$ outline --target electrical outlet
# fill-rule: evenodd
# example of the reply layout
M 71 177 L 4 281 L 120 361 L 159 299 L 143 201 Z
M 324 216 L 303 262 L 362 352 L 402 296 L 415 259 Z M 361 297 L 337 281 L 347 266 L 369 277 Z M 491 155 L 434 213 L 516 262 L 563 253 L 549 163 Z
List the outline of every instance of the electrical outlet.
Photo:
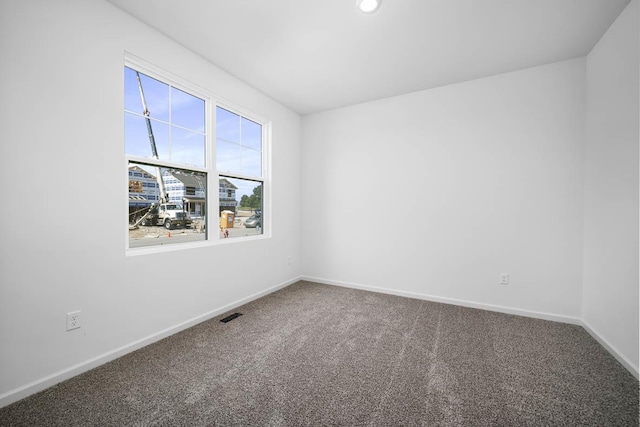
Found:
M 287 265 L 291 265 L 292 262 L 291 257 L 292 256 L 288 256 L 287 259 Z
M 66 318 L 66 330 L 68 331 L 80 328 L 81 326 L 80 319 L 80 315 L 81 311 L 80 310 L 76 311 L 67 313 Z
M 499 284 L 502 285 L 509 285 L 509 274 L 507 273 L 501 273 L 500 275 Z

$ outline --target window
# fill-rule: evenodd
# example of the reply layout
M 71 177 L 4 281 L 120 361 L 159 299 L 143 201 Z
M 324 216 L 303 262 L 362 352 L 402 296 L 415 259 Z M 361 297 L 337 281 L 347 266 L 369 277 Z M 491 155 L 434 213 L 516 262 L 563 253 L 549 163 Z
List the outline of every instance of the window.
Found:
M 263 126 L 259 123 L 229 109 L 217 106 L 216 111 L 216 142 L 217 168 L 219 175 L 221 192 L 219 201 L 220 223 L 220 229 L 222 237 L 236 237 L 263 233 L 263 189 L 264 185 L 263 148 Z M 226 196 L 222 193 L 222 189 L 226 189 Z M 256 216 L 260 218 L 257 222 L 253 220 Z M 229 219 L 230 216 L 234 218 L 232 223 Z
M 124 70 L 124 99 L 125 155 L 128 168 L 128 226 L 129 232 L 128 249 L 161 245 L 175 245 L 184 243 L 215 240 L 231 237 L 263 235 L 263 196 L 265 184 L 265 125 L 263 121 L 233 108 L 216 106 L 212 97 L 156 70 L 152 67 L 128 60 Z M 216 224 L 207 228 L 207 223 Z
M 207 125 L 205 99 L 178 88 L 169 83 L 158 80 L 132 68 L 125 67 L 125 104 L 124 111 L 125 133 L 125 152 L 127 156 L 129 169 L 137 179 L 129 179 L 129 248 L 157 245 L 167 245 L 206 239 L 206 217 L 200 215 L 194 220 L 192 214 L 205 212 L 207 182 L 206 157 Z M 187 203 L 185 185 L 167 186 L 168 182 L 187 182 L 195 189 Z M 205 233 L 190 233 L 195 221 Z

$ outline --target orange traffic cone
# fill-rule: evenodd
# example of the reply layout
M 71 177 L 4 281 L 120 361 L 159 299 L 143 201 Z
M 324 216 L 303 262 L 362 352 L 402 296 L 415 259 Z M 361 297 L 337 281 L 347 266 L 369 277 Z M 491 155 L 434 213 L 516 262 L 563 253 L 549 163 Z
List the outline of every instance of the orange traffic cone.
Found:
M 170 238 L 171 236 L 171 232 L 169 232 L 171 231 L 167 232 L 168 237 Z

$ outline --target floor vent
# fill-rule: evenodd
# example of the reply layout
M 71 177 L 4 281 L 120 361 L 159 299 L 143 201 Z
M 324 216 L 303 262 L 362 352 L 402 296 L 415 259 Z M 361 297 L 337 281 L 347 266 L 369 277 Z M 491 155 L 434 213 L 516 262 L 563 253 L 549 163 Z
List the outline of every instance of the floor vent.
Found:
M 221 322 L 226 323 L 242 315 L 242 313 L 234 313 L 220 320 Z

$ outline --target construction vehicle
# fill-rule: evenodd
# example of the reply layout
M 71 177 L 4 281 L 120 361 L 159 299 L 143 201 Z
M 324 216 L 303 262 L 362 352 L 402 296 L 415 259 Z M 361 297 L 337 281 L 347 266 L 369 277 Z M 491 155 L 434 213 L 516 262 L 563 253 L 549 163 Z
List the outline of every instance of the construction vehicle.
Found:
M 168 230 L 178 227 L 183 228 L 189 228 L 192 224 L 192 220 L 187 212 L 183 208 L 182 206 L 175 203 L 162 203 L 160 204 L 153 204 L 147 213 L 142 218 L 139 222 L 145 226 L 152 226 L 154 225 L 163 226 Z

